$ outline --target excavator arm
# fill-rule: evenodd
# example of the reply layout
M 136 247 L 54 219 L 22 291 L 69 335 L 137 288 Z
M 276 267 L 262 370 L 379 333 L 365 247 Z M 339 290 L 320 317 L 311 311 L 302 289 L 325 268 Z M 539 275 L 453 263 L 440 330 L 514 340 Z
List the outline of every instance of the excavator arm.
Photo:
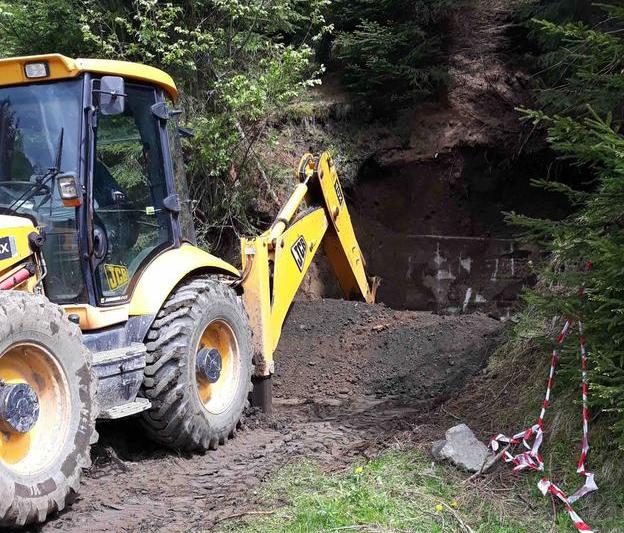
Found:
M 326 152 L 317 157 L 306 153 L 301 160 L 297 174 L 300 182 L 272 225 L 266 232 L 255 238 L 243 238 L 241 242 L 243 275 L 242 284 L 244 301 L 254 335 L 254 346 L 256 383 L 271 376 L 274 369 L 273 354 L 279 340 L 285 318 L 295 295 L 318 249 L 322 246 L 338 280 L 345 297 L 349 299 L 360 298 L 369 303 L 374 302 L 376 290 L 379 282 L 377 278 L 368 278 L 365 271 L 365 261 L 357 241 L 334 164 L 329 154 Z M 270 401 L 267 391 L 262 391 L 265 398 L 257 401 L 264 408 Z M 262 390 L 261 386 L 257 383 L 255 389 Z M 300 209 L 305 202 L 306 210 Z

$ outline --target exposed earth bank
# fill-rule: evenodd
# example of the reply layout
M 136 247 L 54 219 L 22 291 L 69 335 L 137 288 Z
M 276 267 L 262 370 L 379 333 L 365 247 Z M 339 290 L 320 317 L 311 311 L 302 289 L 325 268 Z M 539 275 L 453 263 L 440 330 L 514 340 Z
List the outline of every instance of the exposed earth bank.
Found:
M 370 271 L 384 280 L 378 291 L 378 300 L 394 308 L 454 313 L 460 311 L 479 311 L 508 317 L 516 310 L 521 289 L 536 282 L 533 265 L 539 257 L 536 249 L 514 239 L 516 229 L 505 222 L 504 212 L 514 212 L 533 217 L 561 218 L 570 211 L 563 195 L 548 193 L 531 185 L 531 178 L 543 177 L 552 155 L 529 122 L 520 120 L 519 108 L 534 108 L 531 76 L 517 41 L 521 31 L 513 17 L 514 0 L 476 0 L 460 4 L 448 17 L 448 74 L 452 84 L 444 98 L 396 110 L 396 116 L 370 122 L 358 123 L 357 106 L 352 106 L 338 83 L 324 83 L 318 90 L 327 105 L 342 106 L 353 114 L 345 121 L 338 112 L 324 126 L 324 134 L 330 147 L 339 139 L 346 139 L 335 156 L 354 226 Z M 331 271 L 315 265 L 307 293 L 334 297 L 338 294 Z
M 100 426 L 100 441 L 93 451 L 94 465 L 85 477 L 79 497 L 71 508 L 37 530 L 48 532 L 57 529 L 74 532 L 121 531 L 193 531 L 211 529 L 226 517 L 256 506 L 258 485 L 282 466 L 302 458 L 316 458 L 327 471 L 340 469 L 357 456 L 369 457 L 394 440 L 431 441 L 447 428 L 433 413 L 441 401 L 458 394 L 467 381 L 481 370 L 504 325 L 480 313 L 466 316 L 440 316 L 425 312 L 395 311 L 383 306 L 333 300 L 296 303 L 288 318 L 276 356 L 275 413 L 271 418 L 251 411 L 237 436 L 218 450 L 204 455 L 179 455 L 149 443 L 133 419 Z

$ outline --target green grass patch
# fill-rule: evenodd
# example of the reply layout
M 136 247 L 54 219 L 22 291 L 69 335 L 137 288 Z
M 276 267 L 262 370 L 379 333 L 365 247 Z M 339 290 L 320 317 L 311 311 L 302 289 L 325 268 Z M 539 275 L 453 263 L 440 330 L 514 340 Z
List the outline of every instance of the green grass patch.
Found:
M 509 512 L 495 502 L 489 501 L 461 481 L 466 475 L 460 475 L 452 469 L 433 464 L 420 452 L 412 449 L 389 451 L 366 463 L 356 463 L 347 470 L 333 474 L 326 473 L 315 462 L 305 461 L 283 468 L 263 489 L 264 509 L 275 509 L 271 515 L 250 515 L 244 519 L 221 524 L 221 530 L 252 533 L 283 531 L 294 532 L 367 531 L 393 531 L 440 532 L 467 531 L 466 525 L 476 532 L 499 533 L 517 533 L 549 530 L 551 522 L 546 513 L 529 515 L 521 508 L 511 506 Z

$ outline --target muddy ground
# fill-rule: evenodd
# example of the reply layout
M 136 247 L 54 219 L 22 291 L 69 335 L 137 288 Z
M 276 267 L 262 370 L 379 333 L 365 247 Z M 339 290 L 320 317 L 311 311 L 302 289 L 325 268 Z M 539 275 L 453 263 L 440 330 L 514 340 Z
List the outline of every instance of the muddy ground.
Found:
M 119 531 L 144 532 L 208 530 L 225 517 L 255 506 L 259 485 L 283 465 L 304 458 L 316 458 L 327 471 L 338 470 L 358 456 L 370 456 L 397 440 L 431 441 L 447 429 L 434 412 L 444 399 L 460 394 L 465 382 L 482 368 L 503 327 L 502 323 L 484 315 L 440 316 L 425 312 L 395 311 L 383 306 L 333 300 L 296 303 L 288 318 L 276 356 L 275 411 L 273 418 L 252 412 L 246 417 L 242 431 L 224 447 L 204 455 L 180 455 L 150 444 L 132 419 L 100 426 L 100 441 L 93 451 L 93 466 L 85 477 L 79 496 L 71 508 L 38 529 L 47 532 L 57 529 L 75 532 Z

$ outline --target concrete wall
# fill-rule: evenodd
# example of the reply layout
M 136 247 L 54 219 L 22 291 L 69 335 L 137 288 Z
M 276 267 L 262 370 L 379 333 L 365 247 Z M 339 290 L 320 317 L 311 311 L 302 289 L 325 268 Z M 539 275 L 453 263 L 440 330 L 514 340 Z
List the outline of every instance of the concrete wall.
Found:
M 393 307 L 455 313 L 479 310 L 501 316 L 508 316 L 515 304 L 522 289 L 533 282 L 531 252 L 511 240 L 480 237 L 421 235 L 399 235 L 395 237 L 386 235 L 384 242 L 366 254 L 369 265 L 369 271 L 382 277 L 383 281 L 378 294 L 379 300 Z

